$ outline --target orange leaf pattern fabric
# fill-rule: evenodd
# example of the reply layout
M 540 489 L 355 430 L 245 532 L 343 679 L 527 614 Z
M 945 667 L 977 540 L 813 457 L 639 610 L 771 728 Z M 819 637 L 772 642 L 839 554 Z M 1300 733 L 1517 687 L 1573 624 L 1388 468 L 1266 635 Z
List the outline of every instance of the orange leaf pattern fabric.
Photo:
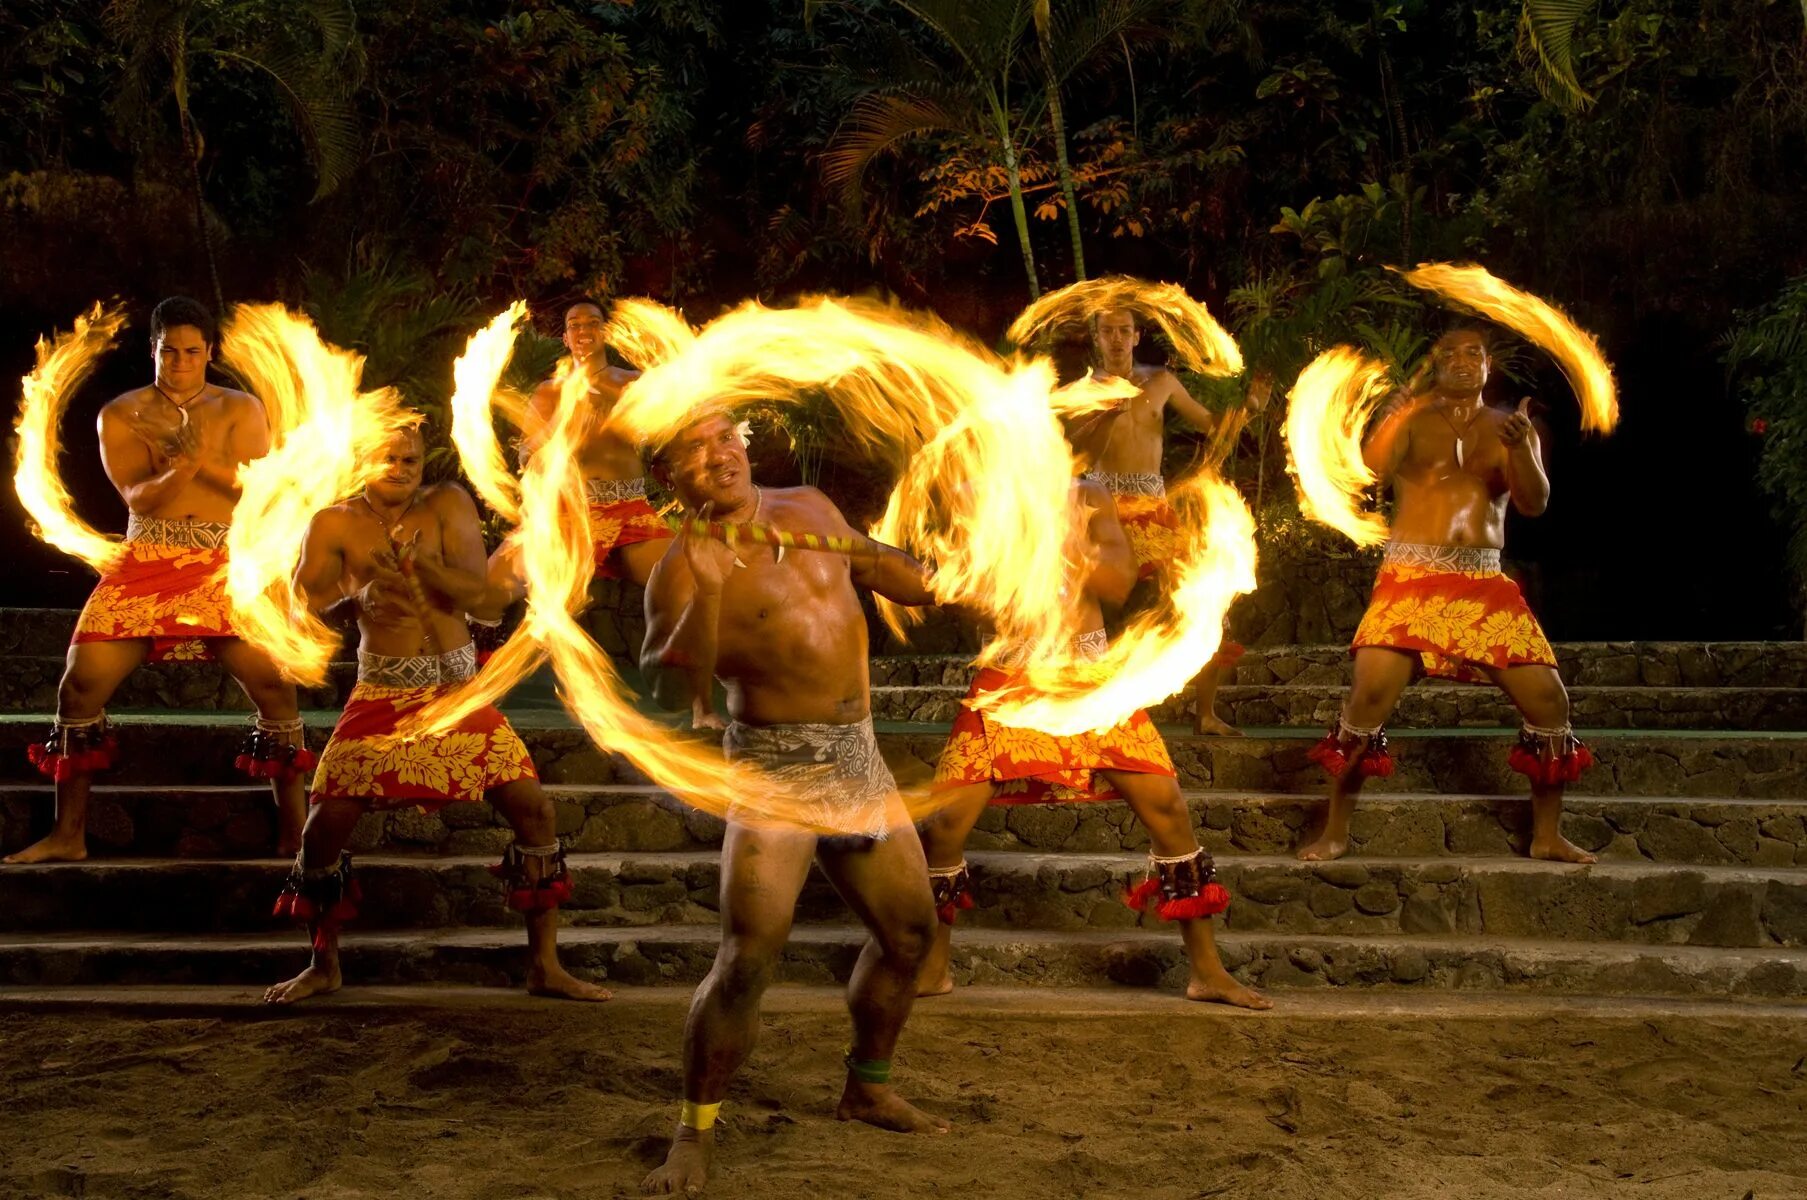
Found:
M 1122 798 L 1098 772 L 1105 770 L 1174 776 L 1176 772 L 1162 736 L 1144 711 L 1137 711 L 1127 720 L 1109 729 L 1062 738 L 1032 730 L 1000 725 L 963 703 L 938 763 L 933 788 L 936 792 L 987 781 L 995 784 L 993 804 L 1026 804 L 1104 801 Z M 982 668 L 968 692 L 968 699 L 1005 685 L 1013 677 L 1002 669 Z
M 233 638 L 225 587 L 226 552 L 222 549 L 172 545 L 129 540 L 123 561 L 101 578 L 78 617 L 73 643 L 143 639 L 151 640 L 150 662 L 195 661 L 213 657 L 205 639 Z
M 621 565 L 611 552 L 617 547 L 673 537 L 673 532 L 644 497 L 612 502 L 599 502 L 593 499 L 588 504 L 591 524 L 597 577 L 605 579 L 625 578 Z
M 1557 666 L 1553 649 L 1514 581 L 1499 571 L 1450 571 L 1408 564 L 1387 563 L 1380 570 L 1367 611 L 1353 639 L 1352 649 L 1374 646 L 1418 653 L 1425 675 L 1467 682 L 1489 682 L 1477 667 L 1501 668 L 1528 664 Z
M 377 810 L 416 806 L 427 813 L 453 802 L 482 800 L 488 791 L 522 778 L 538 778 L 525 744 L 498 710 L 489 706 L 472 713 L 455 730 L 434 737 L 406 739 L 394 735 L 401 716 L 456 688 L 455 682 L 411 689 L 359 683 L 353 690 L 319 763 L 313 784 L 313 803 L 329 797 L 366 799 Z

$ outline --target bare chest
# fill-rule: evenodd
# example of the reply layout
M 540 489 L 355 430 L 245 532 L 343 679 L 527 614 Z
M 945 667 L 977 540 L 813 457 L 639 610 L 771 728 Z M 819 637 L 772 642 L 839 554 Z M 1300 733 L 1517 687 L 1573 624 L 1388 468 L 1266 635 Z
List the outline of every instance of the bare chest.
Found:
M 438 521 L 425 513 L 411 512 L 392 525 L 387 525 L 378 517 L 355 503 L 349 516 L 344 539 L 346 572 L 360 585 L 370 577 L 379 555 L 391 554 L 410 547 L 415 554 L 443 557 L 443 543 Z

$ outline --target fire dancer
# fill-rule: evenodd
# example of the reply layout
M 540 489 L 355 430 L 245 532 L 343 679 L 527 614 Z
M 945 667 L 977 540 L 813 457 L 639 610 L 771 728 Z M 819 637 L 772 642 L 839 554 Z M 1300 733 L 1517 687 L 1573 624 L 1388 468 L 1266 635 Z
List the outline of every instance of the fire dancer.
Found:
M 1528 853 L 1535 858 L 1586 864 L 1596 859 L 1562 837 L 1559 828 L 1564 787 L 1594 760 L 1571 730 L 1568 699 L 1551 646 L 1515 583 L 1499 570 L 1507 504 L 1526 516 L 1539 516 L 1548 505 L 1550 487 L 1527 398 L 1512 412 L 1491 408 L 1482 401 L 1490 364 L 1488 341 L 1479 329 L 1459 328 L 1444 334 L 1431 349 L 1429 387 L 1398 391 L 1378 414 L 1362 451 L 1375 476 L 1392 484 L 1398 508 L 1369 607 L 1353 639 L 1354 681 L 1338 723 L 1310 755 L 1333 776 L 1323 835 L 1301 848 L 1298 857 L 1314 862 L 1337 858 L 1347 850 L 1351 815 L 1365 778 L 1393 773 L 1384 726 L 1405 687 L 1419 674 L 1471 682 L 1492 681 L 1516 705 L 1525 722 L 1508 763 L 1531 780 L 1532 832 Z
M 1191 966 L 1186 998 L 1258 1009 L 1271 1008 L 1271 1002 L 1230 975 L 1217 955 L 1212 918 L 1229 904 L 1228 892 L 1214 881 L 1213 857 L 1198 844 L 1169 753 L 1157 728 L 1141 710 L 1113 728 L 1065 737 L 1000 724 L 963 703 L 938 764 L 934 786 L 944 804 L 920 827 L 939 919 L 932 948 L 919 975 L 919 995 L 943 994 L 953 989 L 950 962 L 952 928 L 959 910 L 973 907 L 972 884 L 964 857 L 965 840 L 988 804 L 1078 803 L 1124 799 L 1150 834 L 1150 875 L 1124 897 L 1131 907 L 1178 923 Z M 1076 483 L 1079 501 L 1089 512 L 1087 527 L 1089 574 L 1075 593 L 1081 631 L 1074 648 L 1076 658 L 1100 659 L 1108 646 L 1102 605 L 1121 606 L 1136 581 L 1136 564 L 1109 492 L 1089 475 Z M 1109 413 L 1075 422 L 1070 430 L 1078 456 L 1085 460 L 1121 420 Z M 982 668 L 968 691 L 968 700 L 1013 682 L 1008 659 L 1003 666 Z
M 309 528 L 295 582 L 314 612 L 328 622 L 359 628 L 358 681 L 318 765 L 302 846 L 276 909 L 309 927 L 313 959 L 301 975 L 267 989 L 265 1001 L 285 1005 L 341 985 L 339 929 L 356 914 L 357 892 L 345 847 L 359 818 L 367 811 L 416 806 L 428 812 L 458 801 L 490 800 L 514 830 L 515 840 L 493 871 L 504 883 L 508 904 L 526 917 L 529 951 L 527 989 L 535 994 L 582 1000 L 608 1000 L 609 991 L 571 976 L 559 965 L 556 948 L 557 910 L 572 892 L 552 805 L 541 788 L 527 748 L 498 710 L 481 708 L 447 734 L 413 740 L 395 736 L 398 720 L 475 674 L 475 650 L 465 626 L 465 606 L 485 591 L 483 544 L 476 504 L 456 483 L 422 487 L 424 444 L 417 427 L 397 434 L 384 449 L 383 473 L 354 498 L 318 513 Z
M 1193 398 L 1169 369 L 1136 362 L 1134 353 L 1142 337 L 1134 314 L 1126 309 L 1100 311 L 1093 319 L 1096 375 L 1130 380 L 1141 390 L 1121 406 L 1089 478 L 1105 487 L 1114 498 L 1116 513 L 1133 556 L 1139 580 L 1155 577 L 1173 557 L 1178 521 L 1167 501 L 1162 469 L 1166 412 L 1171 409 L 1192 428 L 1207 434 L 1218 434 L 1224 420 Z M 1215 714 L 1216 692 L 1244 651 L 1239 644 L 1226 638 L 1194 683 L 1195 732 L 1236 737 L 1240 732 Z M 1266 406 L 1272 381 L 1257 373 L 1247 394 L 1246 409 L 1256 413 Z
M 948 1126 L 902 1100 L 889 1086 L 892 1052 L 915 997 L 914 981 L 935 922 L 923 854 L 874 737 L 868 696 L 867 629 L 854 588 L 857 584 L 907 606 L 932 603 L 920 565 L 904 553 L 862 537 L 823 494 L 808 487 L 767 491 L 753 482 L 742 435 L 727 415 L 711 415 L 682 430 L 656 455 L 654 471 L 690 512 L 727 522 L 753 522 L 849 537 L 864 546 L 854 557 L 723 543 L 685 535 L 670 547 L 654 572 L 645 595 L 648 627 L 640 666 L 658 702 L 681 710 L 717 677 L 726 685 L 730 718 L 723 744 L 729 757 L 765 767 L 815 811 L 816 825 L 845 831 L 833 837 L 768 821 L 729 821 L 722 854 L 722 939 L 712 970 L 695 994 L 685 1032 L 684 1103 L 667 1160 L 645 1182 L 649 1193 L 693 1193 L 704 1183 L 714 1143 L 712 1127 L 730 1079 L 751 1051 L 758 1031 L 760 1003 L 791 929 L 794 905 L 814 859 L 871 931 L 848 988 L 854 1035 L 837 1116 L 900 1132 L 945 1131 Z
M 112 765 L 118 749 L 104 710 L 116 690 L 141 663 L 218 659 L 244 690 L 258 712 L 237 763 L 253 777 L 270 779 L 277 812 L 280 853 L 294 852 L 307 810 L 301 776 L 310 765 L 295 691 L 265 654 L 233 635 L 224 583 L 227 531 L 239 496 L 238 469 L 269 451 L 271 430 L 258 398 L 207 380 L 217 337 L 213 316 L 191 298 L 171 297 L 158 304 L 151 315 L 154 382 L 118 396 L 100 410 L 98 429 L 103 466 L 129 511 L 124 558 L 101 578 L 78 618 L 59 689 L 56 719 L 45 742 L 30 747 L 30 757 L 56 787 L 55 827 L 48 836 L 3 860 L 11 864 L 85 859 L 85 823 L 93 772 Z

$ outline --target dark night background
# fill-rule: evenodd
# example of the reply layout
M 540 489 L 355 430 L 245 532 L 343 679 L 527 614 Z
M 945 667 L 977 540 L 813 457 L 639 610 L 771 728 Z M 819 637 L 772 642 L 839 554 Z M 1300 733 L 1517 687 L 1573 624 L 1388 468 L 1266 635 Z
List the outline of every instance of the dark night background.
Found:
M 124 512 L 98 468 L 92 418 L 105 398 L 150 377 L 144 322 L 162 294 L 214 295 L 195 211 L 198 191 L 224 296 L 307 305 L 329 339 L 370 352 L 368 382 L 397 382 L 428 412 L 440 411 L 461 339 L 517 294 L 535 303 L 544 331 L 571 296 L 653 295 L 699 321 L 750 295 L 773 301 L 814 290 L 888 293 L 992 340 L 1030 297 L 998 136 L 985 122 L 984 83 L 959 64 L 992 61 L 1010 75 L 1031 249 L 1043 288 L 1071 282 L 1075 269 L 1034 30 L 1010 24 L 1014 3 L 925 4 L 940 28 L 884 0 L 804 5 L 799 1 L 482 4 L 424 0 L 286 4 L 263 0 L 90 4 L 13 0 L 0 25 L 0 367 L 13 379 L 31 368 L 31 344 L 101 296 L 127 299 L 134 323 L 68 414 L 66 477 L 96 525 L 122 529 Z M 1526 3 L 1092 2 L 1053 5 L 1064 120 L 1088 275 L 1119 272 L 1181 282 L 1237 331 L 1251 362 L 1289 379 L 1316 348 L 1350 338 L 1409 367 L 1439 315 L 1385 272 L 1398 263 L 1469 258 L 1562 305 L 1599 337 L 1618 374 L 1625 419 L 1611 439 L 1581 439 L 1569 391 L 1536 354 L 1515 354 L 1493 401 L 1533 391 L 1547 404 L 1554 500 L 1544 519 L 1512 522 L 1508 544 L 1554 639 L 1792 639 L 1802 627 L 1787 545 L 1798 526 L 1800 359 L 1788 346 L 1728 363 L 1728 344 L 1807 269 L 1801 202 L 1807 181 L 1807 48 L 1799 4 L 1644 0 L 1583 6 L 1562 60 L 1527 52 L 1522 22 L 1547 6 Z M 86 570 L 32 540 L 9 492 L 0 603 L 77 605 L 91 584 Z M 1270 417 L 1264 530 L 1289 516 Z M 169 85 L 178 64 L 190 79 L 186 116 Z M 1766 406 L 1768 434 L 1754 433 L 1749 397 Z M 1246 474 L 1264 447 L 1251 436 L 1239 456 Z

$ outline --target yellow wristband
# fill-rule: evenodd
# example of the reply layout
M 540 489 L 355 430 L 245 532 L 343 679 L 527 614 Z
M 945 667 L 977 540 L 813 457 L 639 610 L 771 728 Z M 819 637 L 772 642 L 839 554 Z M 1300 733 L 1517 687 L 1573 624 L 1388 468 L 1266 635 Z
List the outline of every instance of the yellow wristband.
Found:
M 699 1131 L 709 1130 L 715 1124 L 723 1102 L 699 1103 L 685 1099 L 681 1104 L 680 1125 Z

